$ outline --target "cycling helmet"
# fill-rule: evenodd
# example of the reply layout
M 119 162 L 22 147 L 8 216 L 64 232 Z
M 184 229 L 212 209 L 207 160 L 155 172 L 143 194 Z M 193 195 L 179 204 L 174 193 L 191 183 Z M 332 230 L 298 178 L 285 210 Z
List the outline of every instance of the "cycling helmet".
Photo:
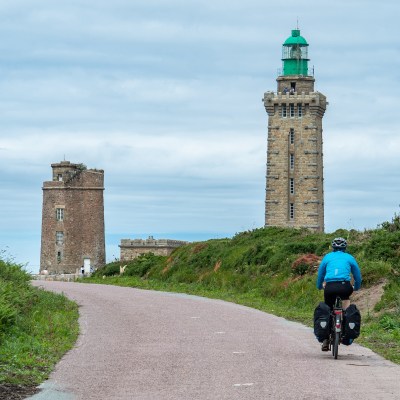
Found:
M 347 242 L 344 238 L 340 237 L 336 238 L 332 241 L 332 248 L 335 250 L 345 250 L 347 246 Z

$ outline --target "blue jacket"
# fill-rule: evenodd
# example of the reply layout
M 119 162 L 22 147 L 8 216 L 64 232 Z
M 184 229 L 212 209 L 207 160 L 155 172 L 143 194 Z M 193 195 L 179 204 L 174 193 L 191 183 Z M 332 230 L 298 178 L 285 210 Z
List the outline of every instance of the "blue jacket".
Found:
M 317 287 L 319 289 L 323 289 L 322 282 L 343 281 L 351 281 L 351 273 L 354 278 L 354 290 L 358 290 L 360 288 L 362 279 L 360 269 L 354 257 L 349 254 L 342 251 L 336 251 L 326 254 L 322 260 L 318 270 Z

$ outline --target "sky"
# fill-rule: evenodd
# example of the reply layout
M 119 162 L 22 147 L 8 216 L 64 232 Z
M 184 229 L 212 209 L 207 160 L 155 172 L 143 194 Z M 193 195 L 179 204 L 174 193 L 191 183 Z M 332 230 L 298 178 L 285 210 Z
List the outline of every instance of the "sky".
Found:
M 282 44 L 297 25 L 309 44 L 310 65 L 315 71 L 315 88 L 327 96 L 329 104 L 323 120 L 324 158 L 325 230 L 375 228 L 399 211 L 400 195 L 399 175 L 400 165 L 399 105 L 400 89 L 400 46 L 398 30 L 399 2 L 394 0 L 379 2 L 368 0 L 307 1 L 215 0 L 112 0 L 58 0 L 1 0 L 0 5 L 0 191 L 0 256 L 14 260 L 33 272 L 39 270 L 42 196 L 42 183 L 51 179 L 51 164 L 65 160 L 105 170 L 105 216 L 107 261 L 120 257 L 118 245 L 123 238 L 170 238 L 193 241 L 233 236 L 236 232 L 262 227 L 264 223 L 265 175 L 267 136 L 267 117 L 262 100 L 265 91 L 276 91 L 277 70 L 281 67 Z

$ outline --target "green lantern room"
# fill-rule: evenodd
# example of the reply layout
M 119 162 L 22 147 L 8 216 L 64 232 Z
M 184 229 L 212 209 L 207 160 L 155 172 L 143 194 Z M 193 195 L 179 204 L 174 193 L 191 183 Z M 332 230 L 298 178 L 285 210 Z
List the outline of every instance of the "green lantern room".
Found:
M 305 38 L 300 35 L 300 29 L 296 29 L 292 31 L 292 35 L 284 42 L 282 50 L 283 72 L 283 76 L 294 75 L 299 75 L 308 76 L 308 44 Z

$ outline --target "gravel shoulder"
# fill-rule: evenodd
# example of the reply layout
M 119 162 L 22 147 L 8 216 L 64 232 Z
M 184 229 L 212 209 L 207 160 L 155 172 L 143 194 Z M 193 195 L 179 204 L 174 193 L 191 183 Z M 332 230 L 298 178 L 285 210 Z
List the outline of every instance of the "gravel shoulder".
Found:
M 63 357 L 48 381 L 41 386 L 41 392 L 29 398 L 34 400 L 83 399 L 193 400 L 292 399 L 329 399 L 334 398 L 398 400 L 400 391 L 400 367 L 386 360 L 367 349 L 356 344 L 340 347 L 338 360 L 334 360 L 330 354 L 322 352 L 310 328 L 246 307 L 222 301 L 186 295 L 112 286 L 63 282 L 43 282 L 35 281 L 33 285 L 64 294 L 80 304 L 80 320 L 81 334 L 75 347 Z

